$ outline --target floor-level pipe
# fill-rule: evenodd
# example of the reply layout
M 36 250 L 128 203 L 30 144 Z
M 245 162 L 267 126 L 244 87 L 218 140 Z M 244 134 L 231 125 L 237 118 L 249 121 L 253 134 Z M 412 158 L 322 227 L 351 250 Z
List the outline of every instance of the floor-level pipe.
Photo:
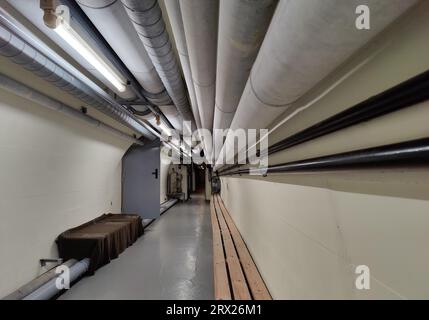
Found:
M 56 272 L 56 266 L 23 286 L 18 289 L 2 299 L 5 300 L 20 300 L 51 280 L 59 275 Z M 66 266 L 70 268 L 72 266 L 78 261 L 74 259 L 70 259 L 63 263 L 62 266 Z
M 57 281 L 58 277 L 55 277 L 41 287 L 37 289 L 27 296 L 22 299 L 25 300 L 49 300 L 61 291 L 62 289 L 57 288 Z M 90 262 L 90 258 L 85 258 L 75 264 L 69 268 L 69 279 L 71 283 L 78 279 L 78 278 L 86 273 L 89 267 Z

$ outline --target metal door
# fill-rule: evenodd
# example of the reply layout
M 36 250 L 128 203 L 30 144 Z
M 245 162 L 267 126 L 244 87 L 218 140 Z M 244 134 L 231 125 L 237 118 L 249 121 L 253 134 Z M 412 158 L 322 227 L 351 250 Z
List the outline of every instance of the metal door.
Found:
M 160 185 L 159 181 L 160 159 L 160 145 L 158 141 L 144 146 L 132 146 L 123 157 L 122 162 L 122 213 L 134 213 L 138 214 L 144 219 L 153 219 L 159 217 L 160 213 Z

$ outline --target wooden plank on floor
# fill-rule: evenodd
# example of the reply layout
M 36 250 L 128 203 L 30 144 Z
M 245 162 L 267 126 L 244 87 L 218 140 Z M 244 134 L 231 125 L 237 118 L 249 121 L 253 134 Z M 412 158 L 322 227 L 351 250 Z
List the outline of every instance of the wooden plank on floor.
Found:
M 223 202 L 222 198 L 219 196 L 217 200 L 225 220 L 228 226 L 231 235 L 233 240 L 241 263 L 254 300 L 271 300 L 272 298 L 255 264 L 241 235 L 231 217 Z
M 229 281 L 226 264 L 221 234 L 214 206 L 214 199 L 212 198 L 210 203 L 211 217 L 212 226 L 213 242 L 213 258 L 214 274 L 214 278 L 215 300 L 231 300 L 231 294 L 229 285 Z
M 215 197 L 214 207 L 216 212 L 219 223 L 220 228 L 223 241 L 227 264 L 229 272 L 229 276 L 232 289 L 233 295 L 234 300 L 251 300 L 251 296 L 244 274 L 230 233 L 222 213 L 219 206 L 218 197 Z

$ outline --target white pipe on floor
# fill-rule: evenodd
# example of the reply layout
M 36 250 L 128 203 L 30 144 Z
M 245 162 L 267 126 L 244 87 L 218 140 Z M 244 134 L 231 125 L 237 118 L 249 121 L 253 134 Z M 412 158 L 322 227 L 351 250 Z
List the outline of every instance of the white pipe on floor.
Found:
M 63 289 L 58 289 L 56 284 L 58 277 L 55 277 L 45 284 L 37 289 L 27 296 L 22 299 L 25 300 L 49 300 L 61 291 Z M 86 258 L 76 263 L 69 268 L 69 276 L 70 284 L 76 280 L 81 276 L 85 274 L 88 270 L 90 262 L 90 258 Z
M 33 280 L 26 284 L 22 286 L 18 289 L 12 293 L 1 299 L 4 300 L 22 300 L 26 296 L 27 296 L 35 290 L 57 276 L 56 272 L 56 266 L 48 271 L 42 274 Z M 60 265 L 65 266 L 69 268 L 78 261 L 74 259 L 70 259 Z

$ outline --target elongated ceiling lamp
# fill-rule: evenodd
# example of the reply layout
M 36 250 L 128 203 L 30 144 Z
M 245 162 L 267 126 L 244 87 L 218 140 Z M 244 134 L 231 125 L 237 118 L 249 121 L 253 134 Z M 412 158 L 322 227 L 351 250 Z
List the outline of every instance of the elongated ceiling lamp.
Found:
M 86 60 L 90 64 L 106 78 L 119 92 L 123 92 L 126 90 L 126 86 L 121 78 L 91 47 L 68 23 L 63 17 L 59 16 L 54 31 L 64 40 Z

